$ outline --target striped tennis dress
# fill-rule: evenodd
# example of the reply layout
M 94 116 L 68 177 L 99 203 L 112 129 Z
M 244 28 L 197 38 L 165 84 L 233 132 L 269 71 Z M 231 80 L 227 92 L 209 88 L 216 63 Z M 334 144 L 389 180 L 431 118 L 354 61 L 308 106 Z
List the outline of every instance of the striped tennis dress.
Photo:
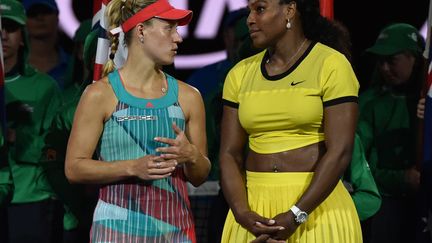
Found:
M 91 234 L 91 243 L 113 243 L 146 242 L 164 243 L 179 242 L 183 243 L 196 242 L 194 226 L 185 180 L 182 168 L 178 167 L 170 177 L 158 180 L 140 181 L 136 180 L 106 185 L 99 190 L 99 199 L 94 213 Z M 172 127 L 173 122 L 183 130 L 185 129 L 185 120 L 184 115 L 178 103 L 178 84 L 174 78 L 166 74 L 168 85 L 168 91 L 163 97 L 156 99 L 146 99 L 134 97 L 125 90 L 118 70 L 111 73 L 108 77 L 116 96 L 119 101 L 113 114 L 105 124 L 99 147 L 100 160 L 107 162 L 121 160 L 137 159 L 146 155 L 157 155 L 154 149 L 167 145 L 154 141 L 154 137 L 164 137 L 175 138 L 175 133 Z

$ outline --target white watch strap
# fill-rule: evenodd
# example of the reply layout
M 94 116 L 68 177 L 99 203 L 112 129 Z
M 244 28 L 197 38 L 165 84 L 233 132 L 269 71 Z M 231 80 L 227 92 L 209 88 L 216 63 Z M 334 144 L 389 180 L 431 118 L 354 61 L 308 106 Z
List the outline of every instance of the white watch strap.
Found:
M 293 214 L 297 216 L 298 214 L 301 210 L 295 205 L 293 205 L 290 209 L 293 213 Z

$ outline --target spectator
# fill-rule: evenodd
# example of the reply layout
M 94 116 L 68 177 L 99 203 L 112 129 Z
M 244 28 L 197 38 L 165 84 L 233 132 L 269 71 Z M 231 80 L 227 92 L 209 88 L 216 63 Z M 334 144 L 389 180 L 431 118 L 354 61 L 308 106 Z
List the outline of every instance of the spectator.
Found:
M 86 86 L 92 82 L 93 65 L 96 52 L 97 38 L 96 32 L 90 32 L 90 21 L 84 21 L 80 26 L 76 33 L 74 40 L 75 45 L 74 57 L 68 70 L 76 70 L 69 76 L 73 77 L 73 81 L 69 87 L 63 91 L 63 97 L 64 103 L 58 113 L 55 117 L 45 140 L 46 144 L 44 150 L 43 165 L 53 189 L 64 204 L 65 209 L 65 213 L 63 221 L 64 235 L 63 233 L 64 243 L 85 242 L 89 242 L 89 234 L 91 222 L 91 218 L 97 199 L 97 192 L 93 186 L 79 185 L 71 185 L 67 180 L 64 173 L 64 166 L 67 143 L 72 126 L 74 116 L 80 97 Z
M 59 31 L 58 27 L 59 19 L 59 10 L 55 0 L 22 0 L 27 16 L 27 26 L 30 46 L 29 63 L 41 72 L 49 74 L 55 80 L 62 91 L 67 86 L 65 76 L 68 67 L 69 55 L 64 50 L 58 41 L 59 37 Z
M 6 111 L 8 119 L 7 143 L 9 144 L 9 165 L 14 189 L 11 202 L 8 208 L 9 243 L 18 243 L 36 242 L 41 243 L 56 243 L 61 242 L 61 230 L 63 214 L 62 206 L 49 184 L 40 162 L 45 135 L 61 102 L 59 91 L 55 82 L 51 77 L 37 71 L 28 65 L 27 58 L 29 49 L 26 38 L 26 18 L 23 6 L 15 0 L 2 0 L 1 4 L 2 12 L 2 42 L 4 54 L 5 74 L 5 89 Z
M 362 229 L 363 242 L 369 242 L 371 237 L 371 227 L 370 225 L 371 219 L 378 211 L 381 205 L 381 197 L 365 156 L 361 141 L 357 134 L 355 138 L 352 158 L 350 164 L 345 173 L 343 179 L 344 184 L 352 197 L 359 217 Z
M 425 60 L 422 54 L 424 47 L 424 40 L 413 26 L 403 23 L 396 23 L 382 29 L 374 45 L 365 51 L 374 56 L 376 61 L 376 69 L 372 77 L 371 87 L 360 96 L 360 114 L 357 131 L 362 141 L 365 152 L 380 193 L 382 197 L 382 206 L 371 222 L 371 242 L 411 242 L 415 237 L 416 199 L 420 181 L 420 173 L 416 165 L 417 161 L 416 150 L 416 139 L 418 121 L 416 115 L 416 109 L 421 86 L 425 77 Z

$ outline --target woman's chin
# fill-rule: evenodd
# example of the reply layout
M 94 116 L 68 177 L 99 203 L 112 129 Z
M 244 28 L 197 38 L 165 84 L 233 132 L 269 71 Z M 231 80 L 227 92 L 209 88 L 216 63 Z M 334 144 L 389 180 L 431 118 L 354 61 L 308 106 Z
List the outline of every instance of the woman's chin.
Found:
M 257 38 L 252 38 L 252 46 L 255 48 L 260 49 L 265 48 L 267 47 L 266 43 L 265 43 L 261 40 Z

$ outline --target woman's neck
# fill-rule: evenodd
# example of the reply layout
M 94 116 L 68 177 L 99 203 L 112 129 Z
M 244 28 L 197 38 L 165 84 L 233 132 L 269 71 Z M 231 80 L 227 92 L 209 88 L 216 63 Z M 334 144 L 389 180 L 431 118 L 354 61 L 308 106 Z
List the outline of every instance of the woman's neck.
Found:
M 134 62 L 133 58 L 128 58 L 125 64 L 120 70 L 121 77 L 126 90 L 132 94 L 137 97 L 148 98 L 159 98 L 164 95 L 168 87 L 166 81 L 164 74 L 161 70 L 155 63 L 145 62 L 145 58 Z
M 304 50 L 307 43 L 308 42 L 306 38 L 303 34 L 299 34 L 295 36 L 291 35 L 286 35 L 274 45 L 268 48 L 269 54 L 269 58 L 268 63 L 271 62 L 281 65 L 290 63 L 296 60 L 300 57 Z
M 140 59 L 136 57 L 138 55 L 130 55 L 127 59 L 122 69 L 122 75 L 127 76 L 131 78 L 130 82 L 134 82 L 136 81 L 140 83 L 136 85 L 142 85 L 146 83 L 149 83 L 158 78 L 161 72 L 159 67 L 155 63 L 150 61 L 145 58 Z

